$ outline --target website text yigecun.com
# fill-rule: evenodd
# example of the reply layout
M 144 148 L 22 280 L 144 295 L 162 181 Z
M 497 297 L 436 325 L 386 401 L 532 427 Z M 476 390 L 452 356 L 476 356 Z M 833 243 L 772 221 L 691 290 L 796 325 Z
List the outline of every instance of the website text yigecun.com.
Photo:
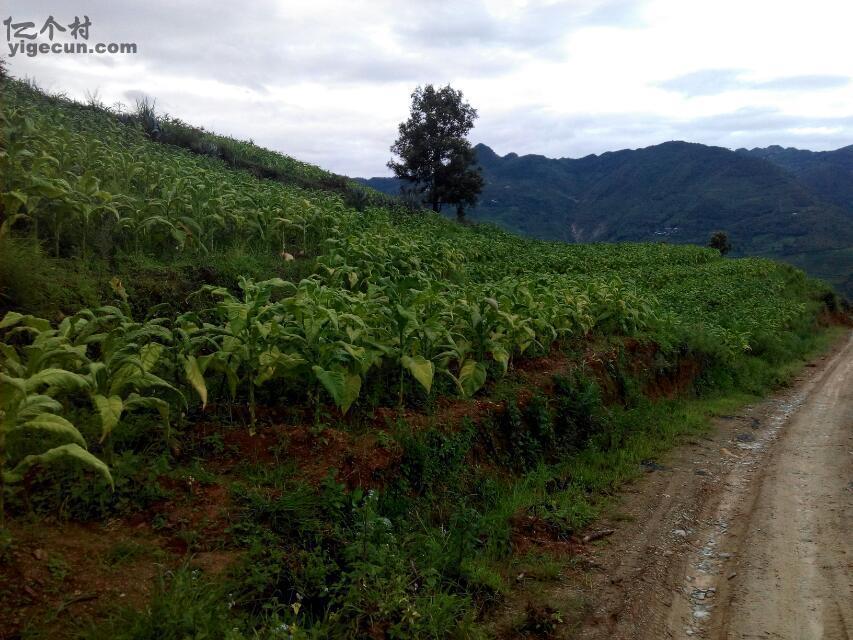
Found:
M 26 42 L 22 40 L 16 43 L 9 42 L 9 58 L 14 57 L 19 54 L 34 57 L 38 55 L 61 54 L 137 54 L 137 43 L 102 43 L 90 44 L 83 42 L 47 43 Z
M 39 55 L 64 54 L 136 54 L 138 49 L 136 43 L 101 42 L 90 44 L 88 42 L 93 24 L 88 15 L 75 15 L 73 21 L 58 19 L 53 15 L 49 15 L 46 19 L 37 21 L 8 16 L 3 22 L 10 58 L 22 55 L 33 58 Z M 69 38 L 68 41 L 54 42 L 54 36 Z

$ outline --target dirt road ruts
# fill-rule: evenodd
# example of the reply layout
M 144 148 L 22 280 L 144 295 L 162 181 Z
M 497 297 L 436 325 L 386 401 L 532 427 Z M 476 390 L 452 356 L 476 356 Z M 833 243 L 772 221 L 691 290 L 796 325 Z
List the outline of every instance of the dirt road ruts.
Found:
M 677 448 L 654 470 L 627 488 L 611 523 L 617 533 L 594 549 L 594 571 L 577 576 L 570 572 L 548 598 L 555 606 L 583 599 L 593 607 L 575 638 L 754 640 L 840 640 L 853 638 L 853 352 L 853 335 L 849 335 L 831 355 L 815 360 L 789 389 L 729 416 L 721 417 L 712 433 Z

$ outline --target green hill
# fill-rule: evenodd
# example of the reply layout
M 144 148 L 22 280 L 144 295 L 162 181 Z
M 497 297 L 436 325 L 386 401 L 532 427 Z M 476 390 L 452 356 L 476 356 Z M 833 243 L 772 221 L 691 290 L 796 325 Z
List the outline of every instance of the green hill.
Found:
M 817 152 L 777 146 L 771 146 L 766 148 L 742 149 L 736 151 L 741 154 L 766 160 L 784 169 L 825 200 L 836 204 L 849 211 L 853 210 L 853 144 L 833 151 Z
M 642 149 L 611 152 L 578 159 L 550 159 L 542 156 L 509 154 L 501 157 L 483 144 L 475 148 L 487 184 L 478 207 L 471 212 L 472 219 L 495 222 L 502 227 L 538 238 L 578 242 L 658 241 L 705 244 L 713 231 L 727 230 L 737 255 L 757 255 L 778 258 L 800 266 L 829 281 L 848 295 L 853 295 L 853 207 L 849 206 L 850 147 L 826 154 L 805 155 L 811 160 L 772 162 L 760 152 L 737 153 L 722 148 L 682 142 L 671 142 Z M 392 179 L 374 178 L 364 183 L 390 194 L 399 191 L 399 183 Z
M 49 96 L 9 79 L 2 84 L 0 185 L 0 610 L 11 613 L 4 631 L 58 638 L 215 638 L 486 637 L 492 615 L 525 575 L 547 582 L 560 574 L 549 548 L 576 542 L 619 487 L 685 434 L 702 432 L 708 413 L 789 380 L 802 357 L 827 344 L 826 326 L 841 304 L 827 287 L 791 266 L 760 258 L 725 259 L 707 248 L 658 244 L 567 244 L 520 237 L 491 225 L 464 226 L 399 204 L 308 164 L 142 111 L 129 114 Z M 37 560 L 40 590 L 11 588 Z M 642 184 L 646 176 L 624 169 L 625 184 Z M 83 598 L 73 621 L 60 613 Z M 519 627 L 539 629 L 534 614 Z M 791 184 L 790 199 L 806 198 Z M 583 612 L 567 611 L 566 625 Z

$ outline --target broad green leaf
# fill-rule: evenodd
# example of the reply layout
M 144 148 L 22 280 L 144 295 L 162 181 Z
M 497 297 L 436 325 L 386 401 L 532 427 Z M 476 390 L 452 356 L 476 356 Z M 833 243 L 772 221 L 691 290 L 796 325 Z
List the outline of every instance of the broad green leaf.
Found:
M 493 345 L 491 352 L 493 359 L 497 362 L 502 366 L 504 373 L 506 373 L 508 366 L 509 358 L 509 354 L 506 349 L 502 346 L 498 345 Z M 519 349 L 523 352 L 523 347 Z
M 198 394 L 202 402 L 203 409 L 206 406 L 208 395 L 207 389 L 202 369 L 197 359 L 193 356 L 187 356 L 185 359 L 185 374 L 188 381 Z
M 467 360 L 461 368 L 458 380 L 459 387 L 462 393 L 465 397 L 470 397 L 480 389 L 485 383 L 487 375 L 486 367 L 482 363 L 471 360 Z
M 343 402 L 345 394 L 345 377 L 343 371 L 340 370 L 328 371 L 317 365 L 313 365 L 312 370 L 317 378 L 330 394 L 334 400 L 336 405 L 340 407 Z
M 293 283 L 286 281 L 281 278 L 274 278 L 256 283 L 256 286 L 260 288 L 273 287 L 280 288 L 293 287 Z
M 24 317 L 24 315 L 17 312 L 11 311 L 7 312 L 0 323 L 0 329 L 4 329 L 13 326 L 21 321 Z
M 317 378 L 330 394 L 336 405 L 340 408 L 343 413 L 346 413 L 352 404 L 357 398 L 360 392 L 361 382 L 361 377 L 355 374 L 352 374 L 343 369 L 336 369 L 332 371 L 328 371 L 316 365 L 311 368 Z
M 118 395 L 123 394 L 125 387 L 137 388 L 142 384 L 144 387 L 144 372 L 141 361 L 134 356 L 133 358 L 121 358 L 125 363 L 109 374 L 109 395 Z
M 261 385 L 278 375 L 289 372 L 306 363 L 305 359 L 301 356 L 297 354 L 287 353 L 282 353 L 276 346 L 272 349 L 264 352 L 259 355 L 259 363 L 260 367 L 259 372 L 255 379 L 255 385 Z
M 115 395 L 108 397 L 99 394 L 92 397 L 94 404 L 100 416 L 102 427 L 102 432 L 101 441 L 105 439 L 119 422 L 124 407 L 122 399 Z
M 347 372 L 345 375 L 345 388 L 344 401 L 340 408 L 345 415 L 353 403 L 359 396 L 361 387 L 362 380 L 359 375 Z
M 18 405 L 17 414 L 19 420 L 25 420 L 30 419 L 42 413 L 52 413 L 62 411 L 62 405 L 56 400 L 46 395 L 35 394 L 37 395 L 29 395 Z
M 58 184 L 62 185 L 62 181 L 56 181 L 56 184 L 42 178 L 34 178 L 32 181 L 31 191 L 38 195 L 53 199 L 58 199 L 68 195 L 66 190 L 56 185 Z
M 27 389 L 26 380 L 23 378 L 13 377 L 0 372 L 0 382 L 8 388 L 12 388 L 21 393 L 22 394 L 27 394 Z
M 85 377 L 78 374 L 61 369 L 53 368 L 48 368 L 38 372 L 25 381 L 26 388 L 28 392 L 33 391 L 43 385 L 64 390 L 77 390 L 89 388 L 88 382 Z
M 408 322 L 415 324 L 417 324 L 417 317 L 415 313 L 411 311 L 406 309 L 398 304 L 396 307 L 396 311 L 399 317 L 403 319 Z
M 246 327 L 248 320 L 248 309 L 244 306 L 236 304 L 229 305 L 228 311 L 229 323 L 231 334 L 235 336 L 241 333 Z
M 151 371 L 156 364 L 165 348 L 165 346 L 159 343 L 151 342 L 142 347 L 140 351 L 140 358 L 144 371 L 148 372 Z
M 70 443 L 53 448 L 42 454 L 26 456 L 13 470 L 4 473 L 4 480 L 9 483 L 20 482 L 28 470 L 36 465 L 47 465 L 63 458 L 70 458 L 92 468 L 101 475 L 113 486 L 113 481 L 107 465 L 76 443 Z
M 21 206 L 27 204 L 27 195 L 19 191 L 12 190 L 3 194 L 3 200 L 6 205 L 7 211 L 14 214 Z
M 50 330 L 50 322 L 45 319 L 30 315 L 25 315 L 17 312 L 9 311 L 0 322 L 0 329 L 5 329 L 20 324 L 33 328 L 40 332 Z
M 434 364 L 420 355 L 412 356 L 403 356 L 401 360 L 402 364 L 424 388 L 429 395 L 434 376 Z
M 95 390 L 105 390 L 108 386 L 108 377 L 109 373 L 105 364 L 101 362 L 93 362 L 88 365 L 89 377 L 92 383 L 92 388 Z
M 23 369 L 20 365 L 20 358 L 17 352 L 13 346 L 0 342 L 0 356 L 2 356 L 2 360 L 0 360 L 7 369 L 11 368 L 13 373 L 20 375 L 19 371 L 23 371 Z
M 170 410 L 170 405 L 165 401 L 159 398 L 147 396 L 145 397 L 132 393 L 124 403 L 124 407 L 125 411 L 130 411 L 137 408 L 144 408 L 157 410 L 167 427 L 169 426 Z
M 65 436 L 83 447 L 87 446 L 85 440 L 76 427 L 67 420 L 57 415 L 50 413 L 42 413 L 17 426 L 16 429 L 41 431 L 53 434 Z

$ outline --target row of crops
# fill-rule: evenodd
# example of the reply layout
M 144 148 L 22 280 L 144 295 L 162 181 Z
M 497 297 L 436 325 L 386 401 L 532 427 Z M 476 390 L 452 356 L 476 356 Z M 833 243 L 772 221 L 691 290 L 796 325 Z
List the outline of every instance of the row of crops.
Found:
M 172 416 L 182 417 L 191 401 L 203 405 L 212 399 L 209 381 L 215 380 L 217 393 L 248 404 L 251 428 L 255 427 L 256 390 L 273 385 L 278 396 L 302 397 L 319 411 L 321 403 L 333 403 L 344 415 L 358 399 L 363 383 L 372 375 L 394 381 L 400 405 L 413 386 L 430 395 L 436 375 L 445 376 L 457 394 L 470 397 L 485 384 L 488 376 L 505 374 L 515 358 L 547 352 L 555 342 L 595 330 L 640 331 L 656 320 L 649 305 L 614 286 L 559 277 L 540 280 L 518 278 L 490 285 L 440 285 L 412 265 L 400 278 L 365 276 L 356 259 L 332 252 L 320 262 L 323 273 L 294 284 L 278 279 L 256 282 L 241 280 L 239 297 L 224 287 L 209 286 L 199 293 L 216 302 L 208 311 L 133 321 L 126 305 L 84 310 L 54 325 L 43 319 L 10 311 L 0 323 L 3 432 L 32 431 L 65 436 L 69 443 L 24 459 L 6 473 L 6 481 L 18 481 L 31 465 L 70 455 L 105 472 L 103 464 L 87 453 L 81 432 L 63 416 L 69 404 L 86 397 L 101 427 L 101 442 L 109 451 L 109 437 L 128 413 L 139 410 L 157 413 L 168 441 Z M 122 284 L 116 281 L 116 295 L 124 296 Z
M 593 334 L 647 336 L 674 350 L 699 333 L 724 355 L 740 354 L 813 312 L 801 294 L 806 279 L 800 273 L 763 260 L 727 261 L 708 249 L 651 245 L 571 246 L 520 239 L 490 227 L 462 228 L 431 214 L 408 216 L 378 208 L 353 210 L 335 193 L 305 190 L 229 169 L 221 161 L 150 141 L 140 126 L 103 111 L 49 98 L 20 83 L 7 81 L 3 91 L 0 238 L 30 237 L 58 259 L 111 261 L 121 255 L 144 254 L 166 262 L 179 255 L 207 253 L 234 246 L 280 255 L 283 262 L 306 262 L 311 276 L 293 281 L 277 278 L 205 286 L 183 310 L 170 305 L 133 318 L 123 284 L 116 278 L 110 303 L 53 321 L 11 311 L 0 322 L 0 463 L 5 483 L 19 481 L 30 466 L 69 456 L 109 474 L 104 463 L 88 452 L 82 433 L 66 416 L 86 414 L 100 425 L 101 450 L 108 459 L 110 436 L 130 413 L 148 412 L 169 440 L 173 425 L 208 403 L 245 404 L 254 430 L 259 393 L 309 407 L 316 420 L 327 405 L 344 415 L 360 404 L 370 384 L 393 388 L 393 401 L 400 405 L 439 393 L 469 397 L 508 372 L 519 358 L 546 354 L 556 345 Z M 7 438 L 39 432 L 63 443 L 15 461 L 4 455 Z

